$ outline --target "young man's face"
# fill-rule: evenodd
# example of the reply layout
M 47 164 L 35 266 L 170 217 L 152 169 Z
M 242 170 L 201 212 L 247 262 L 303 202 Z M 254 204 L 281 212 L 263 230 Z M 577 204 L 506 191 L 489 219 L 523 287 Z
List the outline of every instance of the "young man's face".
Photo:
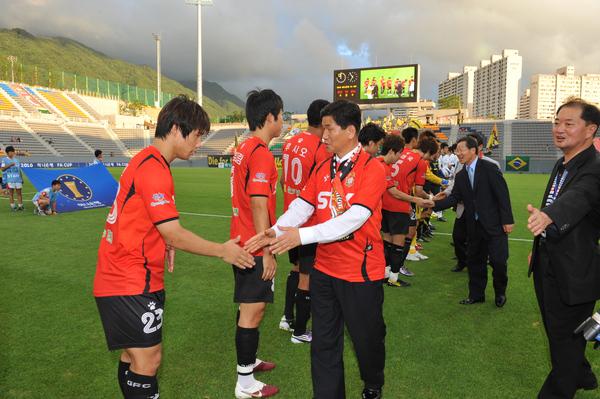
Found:
M 581 146 L 593 138 L 597 126 L 593 124 L 587 124 L 581 117 L 582 110 L 578 107 L 563 107 L 557 115 L 554 122 L 552 131 L 555 146 L 565 153 L 570 150 Z
M 460 164 L 470 164 L 477 156 L 477 155 L 474 148 L 473 149 L 469 149 L 466 144 L 467 143 L 463 141 L 463 142 L 458 143 L 456 150 L 456 155 L 458 156 Z
M 200 130 L 196 129 L 190 132 L 187 137 L 184 138 L 181 133 L 180 129 L 174 126 L 174 129 L 177 129 L 176 134 L 176 154 L 177 158 L 186 160 L 195 154 L 196 150 L 201 146 L 201 140 L 202 134 Z
M 7 155 L 9 158 L 13 158 L 15 155 L 15 151 L 9 151 L 8 153 L 7 151 Z
M 383 143 L 383 139 L 382 138 L 379 142 L 369 141 L 368 145 L 364 146 L 363 148 L 366 152 L 372 156 L 376 156 L 380 151 L 382 143 Z
M 57 192 L 60 190 L 61 186 L 60 184 L 56 184 L 52 186 L 52 191 Z
M 281 109 L 279 113 L 276 118 L 277 119 L 273 118 L 273 131 L 272 129 L 273 136 L 271 137 L 279 137 L 281 133 L 281 131 L 283 127 L 283 112 Z
M 323 116 L 322 122 L 324 129 L 323 137 L 322 139 L 326 146 L 327 151 L 340 155 L 345 155 L 339 153 L 344 150 L 352 143 L 356 136 L 356 134 L 354 126 L 350 125 L 345 129 L 338 125 L 332 116 Z

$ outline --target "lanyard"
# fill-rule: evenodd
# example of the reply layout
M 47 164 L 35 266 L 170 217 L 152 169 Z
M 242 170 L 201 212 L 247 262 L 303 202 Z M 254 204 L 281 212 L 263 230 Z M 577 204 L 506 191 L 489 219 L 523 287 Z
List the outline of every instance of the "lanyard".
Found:
M 330 169 L 331 185 L 332 185 L 330 205 L 332 219 L 344 213 L 350 207 L 345 197 L 345 192 L 342 185 L 342 181 L 351 171 L 355 165 L 361 152 L 361 147 L 359 147 L 355 154 L 348 160 L 340 164 L 339 172 L 337 169 L 337 162 L 336 157 L 332 158 Z
M 555 177 L 550 190 L 548 196 L 546 200 L 546 205 L 552 204 L 556 199 L 566 179 L 568 172 L 567 170 L 561 167 L 557 173 Z

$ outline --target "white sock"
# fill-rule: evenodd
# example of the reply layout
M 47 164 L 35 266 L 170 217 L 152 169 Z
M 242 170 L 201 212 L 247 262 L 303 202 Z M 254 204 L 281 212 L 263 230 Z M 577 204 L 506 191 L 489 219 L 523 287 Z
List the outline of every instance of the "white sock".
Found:
M 390 266 L 386 266 L 385 269 L 385 278 L 388 278 L 390 275 L 391 268 Z
M 254 377 L 253 372 L 254 366 L 243 366 L 237 365 L 237 369 L 238 377 L 237 382 L 242 388 L 246 389 L 252 387 L 256 381 Z
M 398 281 L 399 273 L 395 273 L 390 271 L 389 276 L 389 281 L 392 282 L 396 282 Z

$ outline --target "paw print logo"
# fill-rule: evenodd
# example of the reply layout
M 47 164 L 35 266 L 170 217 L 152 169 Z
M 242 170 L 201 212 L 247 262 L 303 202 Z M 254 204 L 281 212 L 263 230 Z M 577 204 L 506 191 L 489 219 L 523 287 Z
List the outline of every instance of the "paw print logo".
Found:
M 155 310 L 156 305 L 155 302 L 149 302 L 148 304 L 148 308 L 151 310 Z

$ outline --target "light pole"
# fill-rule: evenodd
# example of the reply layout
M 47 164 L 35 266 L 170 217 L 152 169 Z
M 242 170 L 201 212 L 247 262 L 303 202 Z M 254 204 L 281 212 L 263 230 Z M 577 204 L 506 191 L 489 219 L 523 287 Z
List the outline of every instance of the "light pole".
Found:
M 153 36 L 156 42 L 156 49 L 157 63 L 156 61 L 157 69 L 157 101 L 155 102 L 155 106 L 160 109 L 161 99 L 161 75 L 160 52 L 160 45 L 161 35 L 158 33 L 153 33 Z
M 8 60 L 11 64 L 11 80 L 14 84 L 14 62 L 18 61 L 17 60 L 17 57 L 12 55 L 9 55 L 7 58 Z
M 212 5 L 214 1 L 210 0 L 186 0 L 186 4 L 193 5 L 197 6 L 197 35 L 198 39 L 197 44 L 198 48 L 197 52 L 198 56 L 197 60 L 197 100 L 198 104 L 202 105 L 202 41 L 201 37 L 202 5 Z

